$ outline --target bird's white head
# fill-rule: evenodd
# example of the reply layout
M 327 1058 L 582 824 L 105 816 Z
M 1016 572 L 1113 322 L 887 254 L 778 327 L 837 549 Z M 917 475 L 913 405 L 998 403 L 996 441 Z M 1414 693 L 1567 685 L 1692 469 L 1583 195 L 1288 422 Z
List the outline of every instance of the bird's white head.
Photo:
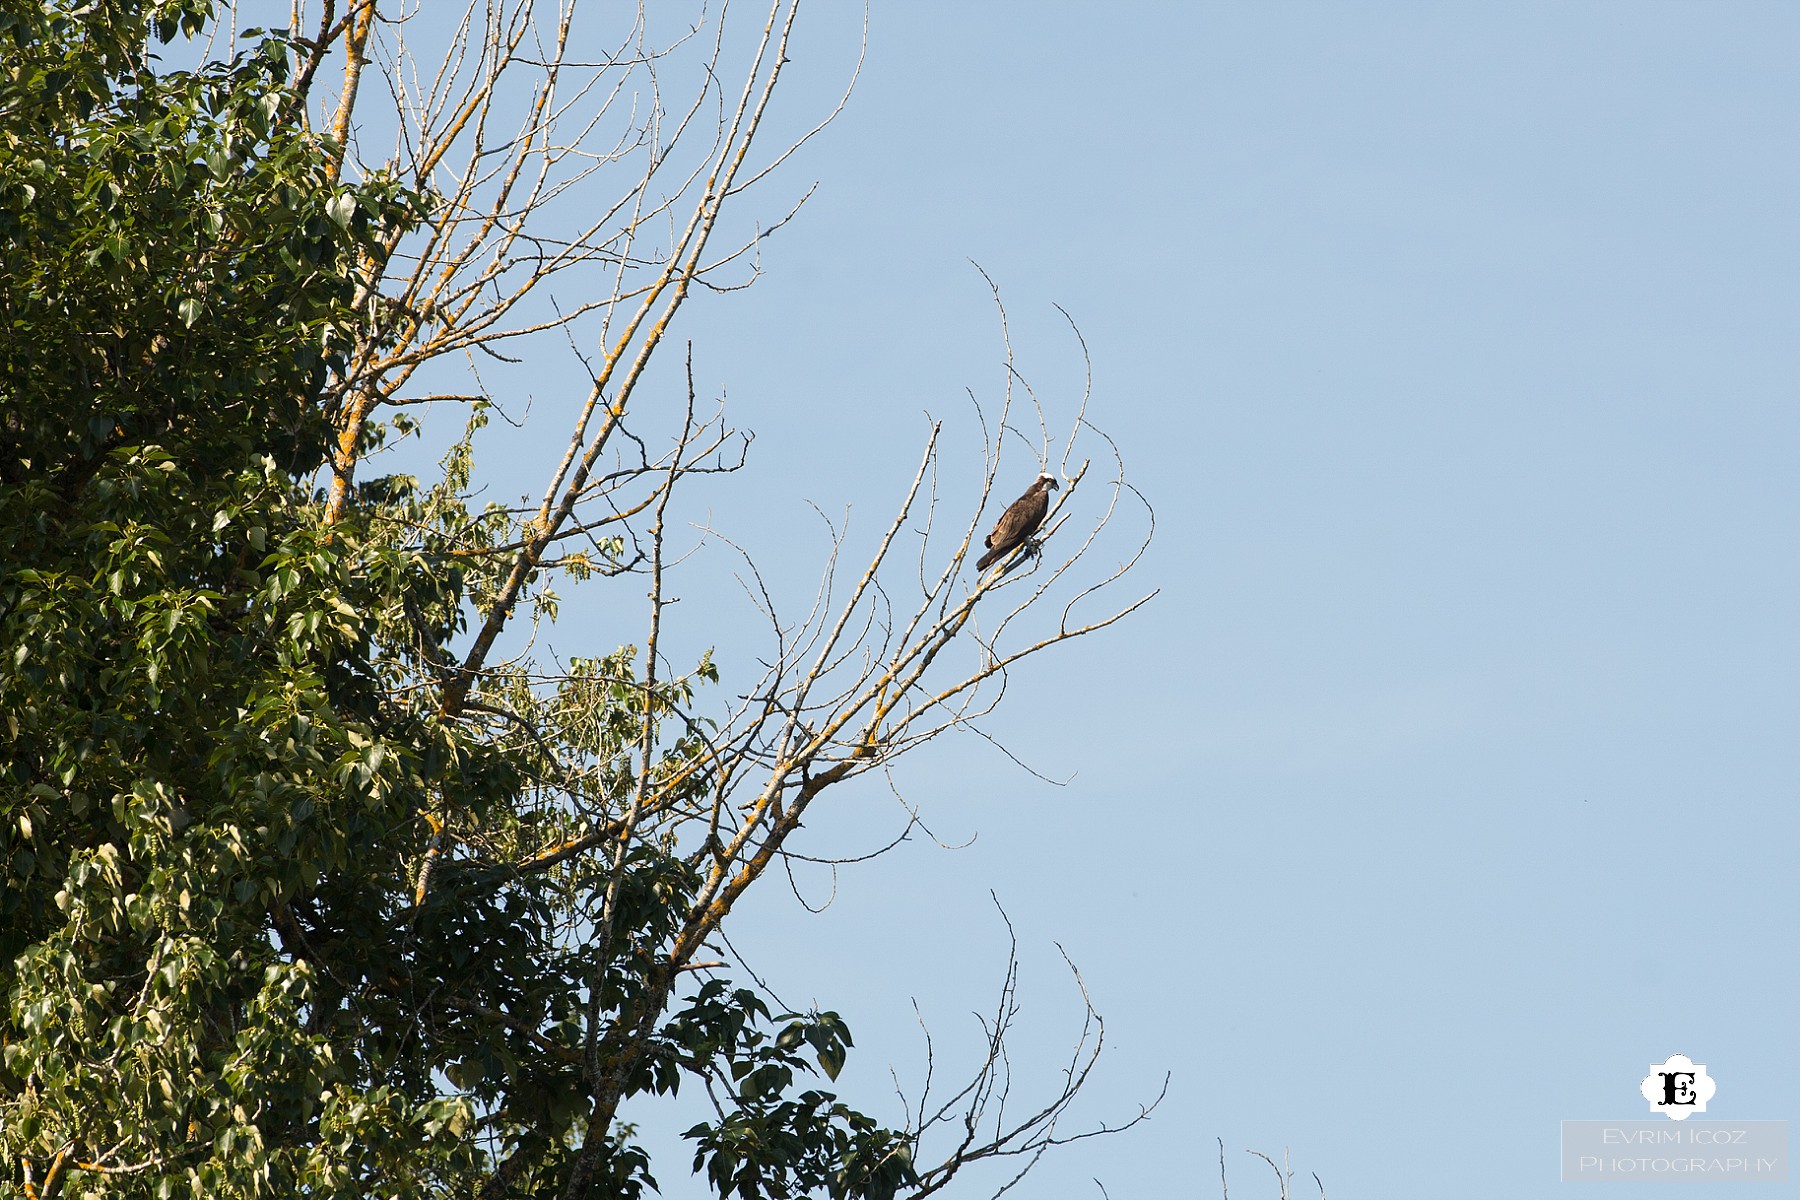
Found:
M 1039 474 L 1038 481 L 1040 485 L 1046 485 L 1053 490 L 1059 490 L 1059 485 L 1055 477 L 1047 472 Z

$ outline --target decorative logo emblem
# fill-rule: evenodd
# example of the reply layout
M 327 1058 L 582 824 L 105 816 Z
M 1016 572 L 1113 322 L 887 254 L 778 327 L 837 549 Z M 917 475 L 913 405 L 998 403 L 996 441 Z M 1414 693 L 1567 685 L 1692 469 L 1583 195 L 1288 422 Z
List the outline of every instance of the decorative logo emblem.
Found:
M 1708 1102 L 1716 1092 L 1717 1084 L 1708 1074 L 1705 1065 L 1695 1063 L 1685 1055 L 1675 1053 L 1664 1063 L 1651 1065 L 1650 1073 L 1641 1083 L 1640 1090 L 1653 1111 L 1663 1113 L 1674 1120 L 1683 1120 L 1693 1113 L 1704 1113 Z

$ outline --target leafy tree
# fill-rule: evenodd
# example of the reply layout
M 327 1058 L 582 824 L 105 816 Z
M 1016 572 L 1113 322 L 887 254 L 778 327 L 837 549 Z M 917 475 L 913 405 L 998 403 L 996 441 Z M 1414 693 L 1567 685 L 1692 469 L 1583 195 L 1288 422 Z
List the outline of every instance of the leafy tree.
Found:
M 663 454 L 629 428 L 630 401 L 689 290 L 733 261 L 704 255 L 724 204 L 755 178 L 740 173 L 782 65 L 793 5 L 777 4 L 699 174 L 660 192 L 674 144 L 656 116 L 626 200 L 533 258 L 519 250 L 563 190 L 567 20 L 527 55 L 523 7 L 448 51 L 443 97 L 390 161 L 361 162 L 352 124 L 377 15 L 372 3 L 325 7 L 313 37 L 251 31 L 239 53 L 171 70 L 157 56 L 213 24 L 207 0 L 59 0 L 0 11 L 0 306 L 0 739 L 0 908 L 0 1196 L 637 1196 L 654 1181 L 620 1109 L 629 1101 L 704 1086 L 716 1116 L 691 1128 L 695 1166 L 722 1196 L 888 1197 L 937 1191 L 969 1161 L 1015 1155 L 1034 1163 L 1093 1059 L 1076 1054 L 1067 1087 L 1028 1120 L 975 1134 L 996 1080 L 1012 984 L 969 1091 L 888 1129 L 829 1092 L 852 1041 L 835 1012 L 781 1013 L 703 958 L 738 896 L 766 872 L 822 793 L 983 712 L 1012 663 L 1135 608 L 1005 639 L 1069 567 L 1023 559 L 966 587 L 958 583 L 977 525 L 952 536 L 911 618 L 889 609 L 878 578 L 919 508 L 939 436 L 847 603 L 775 629 L 780 650 L 737 708 L 701 703 L 719 673 L 709 656 L 676 673 L 659 647 L 669 590 L 664 513 L 684 479 L 741 467 L 742 439 L 696 412 L 690 364 L 684 417 Z M 408 421 L 405 390 L 422 366 L 546 330 L 569 335 L 596 320 L 599 365 L 541 505 L 474 507 L 474 445 L 492 402 L 473 379 L 466 428 L 432 484 L 357 468 Z M 651 583 L 643 642 L 556 668 L 494 651 L 519 613 L 554 619 L 557 582 L 632 576 Z M 687 206 L 686 232 L 654 255 L 635 246 L 646 209 Z M 530 293 L 564 275 L 580 290 L 601 269 L 610 289 L 545 315 Z M 531 70 L 512 139 L 487 137 L 512 74 Z M 982 634 L 976 605 L 1017 585 L 1034 588 Z M 314 122 L 310 87 L 326 68 L 342 72 L 336 106 Z M 701 97 L 717 87 L 723 38 L 706 58 Z M 924 1156 L 946 1125 L 957 1133 L 941 1160 Z M 988 449 L 983 502 L 1001 464 L 997 439 Z

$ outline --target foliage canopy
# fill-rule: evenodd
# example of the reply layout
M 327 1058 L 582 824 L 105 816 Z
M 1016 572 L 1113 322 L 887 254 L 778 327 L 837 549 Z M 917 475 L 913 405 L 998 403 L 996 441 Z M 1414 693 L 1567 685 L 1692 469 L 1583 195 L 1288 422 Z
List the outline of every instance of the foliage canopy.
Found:
M 962 1144 L 936 1167 L 915 1162 L 928 1120 L 890 1130 L 828 1092 L 852 1040 L 836 1013 L 775 1013 L 759 992 L 701 972 L 695 956 L 819 793 L 944 728 L 897 704 L 968 621 L 981 588 L 898 640 L 874 701 L 853 689 L 805 722 L 811 675 L 741 726 L 694 716 L 696 691 L 718 677 L 709 659 L 672 674 L 657 654 L 663 504 L 684 473 L 728 469 L 729 437 L 688 416 L 673 452 L 605 475 L 646 489 L 622 514 L 654 522 L 600 533 L 576 511 L 598 486 L 579 474 L 567 501 L 532 512 L 470 507 L 471 441 L 487 407 L 480 397 L 438 484 L 354 473 L 389 431 L 372 416 L 422 359 L 478 338 L 483 312 L 458 317 L 385 283 L 408 237 L 429 245 L 465 215 L 432 180 L 436 163 L 346 169 L 345 122 L 319 133 L 307 115 L 307 89 L 334 41 L 345 58 L 348 105 L 373 5 L 358 5 L 310 39 L 252 31 L 240 53 L 184 71 L 161 66 L 157 46 L 210 27 L 207 0 L 56 0 L 0 10 L 0 316 L 0 740 L 0 993 L 0 1196 L 637 1196 L 653 1178 L 618 1109 L 629 1098 L 705 1086 L 717 1115 L 689 1130 L 698 1169 L 721 1195 L 875 1197 L 934 1190 L 973 1157 L 1038 1152 L 1055 1141 L 1054 1116 Z M 646 642 L 544 674 L 484 659 L 495 632 L 545 578 L 632 573 L 653 578 L 653 613 Z M 750 808 L 728 802 L 749 763 L 768 773 Z M 608 362 L 655 349 L 635 322 Z M 671 253 L 679 292 L 707 268 Z M 976 684 L 1013 661 L 986 644 Z M 605 400 L 621 422 L 631 375 Z M 578 529 L 589 550 L 558 549 Z

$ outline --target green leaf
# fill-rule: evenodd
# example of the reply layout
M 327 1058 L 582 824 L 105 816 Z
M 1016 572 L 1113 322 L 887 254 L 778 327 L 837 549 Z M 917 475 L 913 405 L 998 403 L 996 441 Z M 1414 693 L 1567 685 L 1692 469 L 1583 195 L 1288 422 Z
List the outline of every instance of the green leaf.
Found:
M 846 1056 L 842 1047 L 836 1043 L 820 1048 L 816 1051 L 819 1064 L 828 1079 L 835 1081 L 844 1064 Z

